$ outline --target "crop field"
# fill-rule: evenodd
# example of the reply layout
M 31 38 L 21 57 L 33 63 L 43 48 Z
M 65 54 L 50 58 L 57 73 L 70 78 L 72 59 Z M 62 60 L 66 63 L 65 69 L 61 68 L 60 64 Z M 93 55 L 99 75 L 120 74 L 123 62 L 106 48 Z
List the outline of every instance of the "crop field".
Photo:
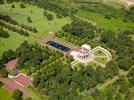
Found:
M 110 19 L 112 20 L 105 19 L 103 15 L 95 13 L 84 11 L 82 10 L 80 11 L 76 14 L 80 17 L 85 18 L 89 20 L 91 20 L 97 23 L 97 25 L 101 28 L 105 28 L 103 29 L 109 30 L 109 29 L 116 32 L 116 31 L 120 29 L 123 30 L 130 29 L 134 29 L 134 24 L 131 22 L 124 23 L 123 20 L 124 19 L 119 18 L 115 19 L 115 18 Z
M 0 100 L 13 100 L 12 96 L 11 98 L 11 93 L 8 92 L 4 87 L 0 87 Z
M 55 13 L 51 12 L 48 13 L 51 13 L 53 15 L 54 19 L 52 21 L 48 21 L 46 17 L 43 14 L 43 13 L 45 10 L 32 5 L 25 4 L 26 8 L 20 8 L 20 3 L 13 3 L 15 7 L 16 8 L 11 8 L 11 4 L 7 4 L 1 5 L 0 14 L 4 15 L 8 15 L 13 19 L 17 21 L 18 23 L 23 24 L 29 26 L 35 27 L 38 31 L 38 34 L 45 35 L 47 35 L 51 28 L 51 31 L 56 32 L 60 30 L 62 26 L 63 26 L 71 21 L 69 17 L 60 18 L 56 18 L 56 17 Z M 27 20 L 27 17 L 31 17 L 32 21 L 30 24 Z

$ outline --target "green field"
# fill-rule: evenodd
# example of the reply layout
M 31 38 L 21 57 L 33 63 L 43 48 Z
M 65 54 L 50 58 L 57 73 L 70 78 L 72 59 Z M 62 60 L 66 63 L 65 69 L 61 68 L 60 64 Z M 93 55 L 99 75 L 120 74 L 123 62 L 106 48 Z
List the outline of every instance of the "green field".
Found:
M 97 56 L 106 56 L 106 54 L 100 50 L 96 50 L 98 51 L 94 52 L 94 55 Z
M 112 18 L 111 20 L 105 19 L 103 15 L 99 14 L 86 11 L 80 10 L 82 11 L 80 11 L 76 14 L 80 17 L 85 18 L 89 20 L 91 20 L 97 23 L 98 26 L 107 30 L 110 30 L 108 29 L 115 31 L 116 33 L 117 29 L 125 30 L 126 29 L 134 29 L 134 23 L 130 22 L 126 23 L 123 22 L 121 18 L 116 19 Z
M 34 41 L 33 38 L 29 36 L 29 37 L 26 38 L 21 35 L 20 35 L 17 33 L 10 30 L 4 28 L 5 31 L 8 31 L 10 36 L 8 37 L 10 38 L 0 38 L 0 56 L 2 53 L 3 52 L 10 49 L 14 50 L 18 47 L 19 47 L 22 42 L 26 40 L 25 39 L 29 41 L 31 43 L 35 42 Z
M 11 98 L 11 93 L 8 92 L 4 87 L 0 87 L 0 100 L 13 100 L 12 96 Z
M 44 99 L 40 94 L 36 93 L 36 92 L 32 87 L 28 87 L 28 89 L 27 89 L 31 95 L 32 96 L 32 100 L 46 100 L 48 99 Z
M 109 58 L 105 57 L 96 57 L 95 60 L 96 61 L 105 65 L 107 63 L 107 59 Z
M 14 3 L 15 7 L 14 9 L 13 7 L 11 11 L 11 4 L 7 4 L 1 5 L 0 14 L 4 15 L 8 15 L 13 19 L 17 21 L 19 23 L 21 23 L 25 25 L 34 27 L 38 30 L 38 34 L 44 35 L 48 35 L 46 34 L 50 31 L 50 27 L 51 25 L 51 30 L 54 32 L 56 32 L 62 29 L 61 28 L 61 27 L 66 24 L 70 22 L 71 21 L 70 18 L 66 17 L 58 19 L 57 17 L 56 19 L 55 13 L 51 12 L 48 12 L 52 14 L 53 14 L 54 18 L 51 22 L 47 20 L 47 18 L 43 15 L 44 9 L 42 9 L 32 5 L 25 4 L 26 6 L 26 8 L 20 8 L 20 3 Z M 27 17 L 31 17 L 32 21 L 33 22 L 29 23 L 27 21 Z

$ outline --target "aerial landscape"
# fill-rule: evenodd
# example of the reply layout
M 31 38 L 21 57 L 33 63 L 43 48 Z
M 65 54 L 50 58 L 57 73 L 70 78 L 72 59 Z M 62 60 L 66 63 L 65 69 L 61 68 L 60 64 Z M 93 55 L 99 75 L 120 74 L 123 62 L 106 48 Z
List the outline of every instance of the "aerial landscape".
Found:
M 134 0 L 0 0 L 0 100 L 134 100 Z

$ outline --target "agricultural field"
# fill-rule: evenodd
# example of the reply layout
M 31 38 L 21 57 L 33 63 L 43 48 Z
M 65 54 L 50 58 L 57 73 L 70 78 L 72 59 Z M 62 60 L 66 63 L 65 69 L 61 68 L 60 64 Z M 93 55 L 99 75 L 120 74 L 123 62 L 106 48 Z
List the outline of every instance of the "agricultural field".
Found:
M 13 100 L 12 96 L 11 98 L 11 93 L 8 92 L 4 87 L 0 87 L 0 100 Z
M 43 36 L 47 35 L 50 30 L 54 32 L 56 32 L 60 30 L 62 26 L 63 26 L 71 21 L 69 17 L 60 18 L 56 18 L 56 16 L 54 12 L 51 12 L 47 11 L 53 15 L 53 19 L 52 21 L 48 21 L 46 17 L 43 14 L 43 13 L 45 10 L 32 5 L 25 4 L 26 8 L 20 8 L 20 3 L 13 3 L 15 7 L 16 8 L 11 8 L 11 5 L 13 4 L 5 4 L 0 6 L 1 10 L 0 8 L 0 14 L 3 15 L 8 15 L 13 19 L 17 21 L 18 23 L 23 24 L 29 26 L 36 27 L 37 31 L 38 29 L 38 34 L 43 35 Z M 30 24 L 27 20 L 27 17 L 31 17 L 32 22 Z

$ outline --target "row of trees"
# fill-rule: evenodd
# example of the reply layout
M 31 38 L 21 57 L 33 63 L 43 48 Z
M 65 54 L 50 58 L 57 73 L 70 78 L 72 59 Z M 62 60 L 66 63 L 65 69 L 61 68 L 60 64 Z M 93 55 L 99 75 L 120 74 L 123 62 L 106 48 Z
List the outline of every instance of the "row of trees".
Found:
M 66 24 L 66 25 L 62 27 L 62 31 L 60 31 L 56 33 L 55 32 L 55 36 L 59 38 L 63 38 L 67 41 L 75 44 L 80 46 L 81 45 L 85 43 L 90 43 L 90 45 L 95 46 L 96 43 L 97 45 L 97 41 L 95 40 L 98 36 L 98 32 L 102 31 L 101 30 L 95 26 L 91 25 L 91 23 L 88 23 L 88 22 L 78 18 L 73 18 L 73 19 L 72 23 L 68 24 Z
M 24 29 L 18 29 L 12 26 L 10 26 L 1 21 L 0 20 L 0 24 L 1 26 L 13 31 L 14 32 L 20 33 L 19 34 L 27 37 L 28 36 L 29 36 L 28 32 L 23 30 Z
M 13 20 L 10 16 L 6 15 L 0 15 L 0 19 L 10 23 L 14 25 L 16 25 L 20 26 L 20 27 L 33 32 L 36 33 L 37 33 L 37 29 L 29 26 L 27 26 L 23 24 L 19 24 L 17 21 Z M 29 18 L 28 19 L 31 23 L 31 18 Z
M 30 3 L 37 5 L 37 6 L 42 8 L 46 10 L 52 11 L 56 13 L 57 18 L 65 17 L 69 15 L 71 15 L 77 12 L 76 11 L 76 10 L 68 8 L 70 7 L 65 7 L 69 5 L 63 6 L 61 6 L 60 3 L 57 3 L 57 1 L 58 0 L 52 1 L 54 0 L 41 0 L 35 1 L 37 0 L 22 0 L 23 2 Z M 60 1 L 60 0 L 58 2 L 63 2 L 64 1 Z
M 9 37 L 9 33 L 6 31 L 2 29 L 4 28 L 0 28 L 0 37 L 4 38 L 8 38 Z

